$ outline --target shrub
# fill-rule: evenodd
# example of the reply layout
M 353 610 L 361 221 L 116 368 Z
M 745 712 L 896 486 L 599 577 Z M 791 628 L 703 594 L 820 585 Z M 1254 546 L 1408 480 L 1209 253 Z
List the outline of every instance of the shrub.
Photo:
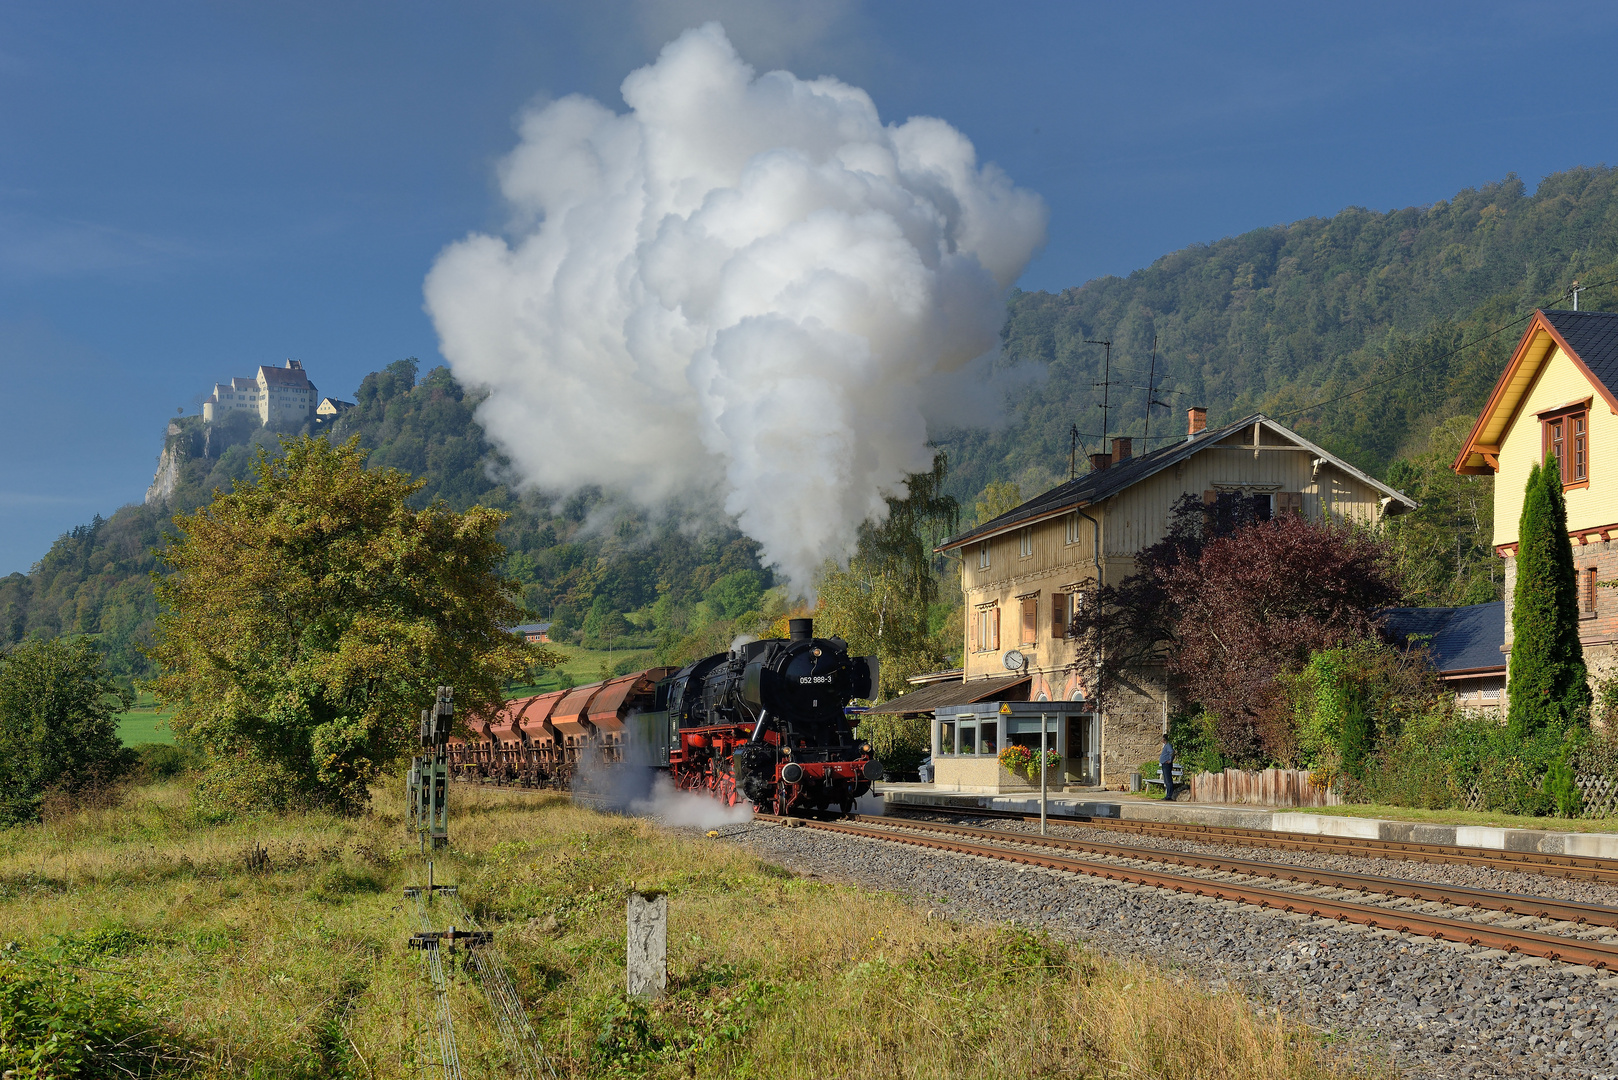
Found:
M 1357 782 L 1364 780 L 1367 759 L 1386 741 L 1397 738 L 1408 718 L 1446 709 L 1447 696 L 1428 667 L 1423 653 L 1400 650 L 1370 638 L 1336 648 L 1315 651 L 1299 674 L 1282 676 L 1279 681 L 1295 726 L 1299 760 L 1306 767 Z
M 1474 789 L 1481 795 L 1481 809 L 1525 815 L 1542 815 L 1569 810 L 1574 797 L 1563 787 L 1560 800 L 1556 794 L 1556 777 L 1565 777 L 1568 785 L 1572 783 L 1571 761 L 1578 759 L 1589 736 L 1577 723 L 1561 728 L 1551 728 L 1525 738 L 1491 718 L 1439 709 L 1408 722 L 1400 737 L 1367 762 L 1364 782 L 1345 791 L 1351 798 L 1436 809 L 1467 806 Z
M 1218 717 L 1205 711 L 1194 714 L 1174 713 L 1169 717 L 1169 735 L 1178 760 L 1188 775 L 1202 771 L 1215 773 L 1222 772 L 1227 764 L 1218 744 Z M 1150 763 L 1153 777 L 1158 776 L 1156 761 Z
M 151 1076 L 172 1059 L 162 1035 L 143 1019 L 140 1002 L 116 991 L 87 989 L 73 972 L 12 947 L 0 956 L 0 1073 L 16 1080 L 42 1080 L 86 1076 Z
M 149 782 L 169 780 L 198 768 L 202 763 L 201 759 L 186 748 L 169 744 L 154 743 L 140 746 L 136 751 L 138 755 L 138 766 L 141 777 Z

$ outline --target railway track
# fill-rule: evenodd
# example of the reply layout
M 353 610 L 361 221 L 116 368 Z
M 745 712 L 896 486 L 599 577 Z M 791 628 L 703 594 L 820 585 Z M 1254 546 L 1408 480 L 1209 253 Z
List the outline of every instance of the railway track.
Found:
M 1329 836 L 1264 830 L 1148 821 L 1125 821 L 1076 815 L 1046 815 L 1049 822 L 1202 843 L 1348 855 L 1359 857 L 1456 864 L 1613 884 L 1618 884 L 1618 860 L 1587 856 L 1508 851 L 1440 844 Z M 908 814 L 930 814 L 966 818 L 1007 818 L 1037 823 L 1040 817 L 1011 811 L 955 808 L 895 808 L 901 812 L 889 815 L 888 820 L 902 820 Z
M 861 816 L 853 819 L 859 823 L 967 836 L 993 842 L 1012 843 L 1069 851 L 1282 881 L 1291 884 L 1387 895 L 1424 902 L 1470 907 L 1573 924 L 1618 928 L 1618 908 L 1566 900 L 1412 880 L 1234 858 L 1007 831 Z
M 1618 970 L 1618 942 L 1597 941 L 1351 900 L 1113 861 L 1121 858 L 1179 865 L 1189 869 L 1276 878 L 1340 889 L 1492 910 L 1586 926 L 1618 927 L 1618 910 L 1585 904 L 1392 879 L 1141 848 L 910 821 L 899 825 L 892 819 L 821 820 L 789 819 L 802 826 L 860 838 L 879 840 L 1069 872 L 1321 918 L 1600 969 Z M 784 823 L 789 820 L 761 814 L 756 819 Z

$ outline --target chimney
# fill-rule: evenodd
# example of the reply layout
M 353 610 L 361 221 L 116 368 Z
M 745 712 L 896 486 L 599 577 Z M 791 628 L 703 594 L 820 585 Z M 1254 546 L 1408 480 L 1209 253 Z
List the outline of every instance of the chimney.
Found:
M 1131 458 L 1132 454 L 1132 437 L 1114 437 L 1112 441 L 1112 460 L 1116 463 L 1121 463 Z
M 1206 429 L 1207 408 L 1203 407 L 1191 407 L 1188 411 L 1188 424 L 1187 437 L 1188 441 Z
M 1104 453 L 1096 453 L 1088 455 L 1092 471 L 1101 471 L 1110 467 L 1112 460 L 1111 455 Z
M 809 618 L 794 618 L 788 620 L 789 640 L 811 640 L 813 636 L 813 620 Z

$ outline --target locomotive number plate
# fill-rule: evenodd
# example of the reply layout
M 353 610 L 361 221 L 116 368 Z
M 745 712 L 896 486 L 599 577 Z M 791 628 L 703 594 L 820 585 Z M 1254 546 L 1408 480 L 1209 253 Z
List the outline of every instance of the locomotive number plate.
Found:
M 800 685 L 823 684 L 828 684 L 833 681 L 833 677 L 829 675 L 820 675 L 816 676 L 803 676 L 799 677 L 798 681 Z

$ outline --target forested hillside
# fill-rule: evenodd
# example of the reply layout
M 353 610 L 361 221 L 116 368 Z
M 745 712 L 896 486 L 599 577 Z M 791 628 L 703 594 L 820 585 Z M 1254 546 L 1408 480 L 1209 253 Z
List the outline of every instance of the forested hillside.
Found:
M 1379 213 L 1357 208 L 1182 249 L 1127 277 L 1104 277 L 1063 292 L 1014 294 L 1004 335 L 1006 358 L 1042 364 L 1050 378 L 1015 395 L 1012 423 L 1000 430 L 957 432 L 943 441 L 955 465 L 951 491 L 966 500 L 993 480 L 1016 479 L 1025 495 L 1066 477 L 1072 425 L 1090 451 L 1101 449 L 1104 348 L 1086 341 L 1111 340 L 1110 435 L 1147 436 L 1146 390 L 1155 344 L 1160 407 L 1151 409 L 1149 448 L 1185 434 L 1184 407 L 1207 405 L 1210 426 L 1262 411 L 1378 475 L 1440 501 L 1444 527 L 1464 527 L 1489 484 L 1453 477 L 1443 468 L 1463 430 L 1443 421 L 1476 414 L 1521 332 L 1514 326 L 1469 348 L 1459 348 L 1539 306 L 1556 306 L 1574 279 L 1595 286 L 1581 294 L 1581 307 L 1613 311 L 1618 302 L 1618 170 L 1584 167 L 1546 178 L 1531 196 L 1515 176 L 1425 207 Z M 1424 566 L 1423 581 L 1460 576 L 1462 584 L 1449 590 L 1425 588 L 1414 599 L 1435 602 L 1482 598 L 1492 568 L 1485 537 L 1466 535 L 1459 551 L 1448 537 L 1448 567 Z M 1432 520 L 1406 525 L 1430 533 Z
M 967 506 L 1001 507 L 1066 478 L 1070 427 L 1082 432 L 1081 452 L 1100 448 L 1104 349 L 1086 339 L 1112 341 L 1109 433 L 1147 437 L 1146 391 L 1155 338 L 1160 407 L 1152 409 L 1149 447 L 1184 434 L 1184 407 L 1204 404 L 1212 424 L 1263 410 L 1420 499 L 1422 510 L 1395 523 L 1395 537 L 1411 603 L 1467 603 L 1498 595 L 1500 573 L 1487 544 L 1493 497 L 1489 478 L 1455 476 L 1446 466 L 1521 330 L 1509 324 L 1536 306 L 1553 306 L 1576 278 L 1588 285 L 1581 307 L 1618 309 L 1618 171 L 1595 167 L 1548 176 L 1531 196 L 1515 177 L 1424 207 L 1381 213 L 1355 209 L 1182 249 L 1125 278 L 1107 277 L 1058 294 L 1016 293 L 1004 335 L 1007 360 L 1040 364 L 1050 377 L 1014 394 L 1011 422 L 996 430 L 953 431 L 940 441 L 951 462 L 946 490 Z M 419 499 L 441 498 L 457 509 L 482 501 L 512 514 L 502 533 L 530 610 L 589 643 L 658 650 L 665 657 L 723 642 L 729 630 L 772 602 L 755 547 L 724 522 L 651 521 L 586 492 L 561 501 L 514 493 L 474 418 L 475 400 L 441 367 L 419 379 L 416 361 L 405 359 L 366 377 L 329 437 L 359 436 L 374 466 L 396 466 L 428 480 Z M 30 574 L 0 578 L 0 643 L 64 633 L 96 633 L 119 675 L 139 676 L 145 667 L 136 647 L 149 632 L 154 611 L 149 577 L 171 513 L 192 509 L 245 474 L 257 446 L 276 447 L 277 432 L 222 424 L 205 433 L 194 417 L 170 430 L 182 464 L 167 507 L 129 506 L 61 537 Z

